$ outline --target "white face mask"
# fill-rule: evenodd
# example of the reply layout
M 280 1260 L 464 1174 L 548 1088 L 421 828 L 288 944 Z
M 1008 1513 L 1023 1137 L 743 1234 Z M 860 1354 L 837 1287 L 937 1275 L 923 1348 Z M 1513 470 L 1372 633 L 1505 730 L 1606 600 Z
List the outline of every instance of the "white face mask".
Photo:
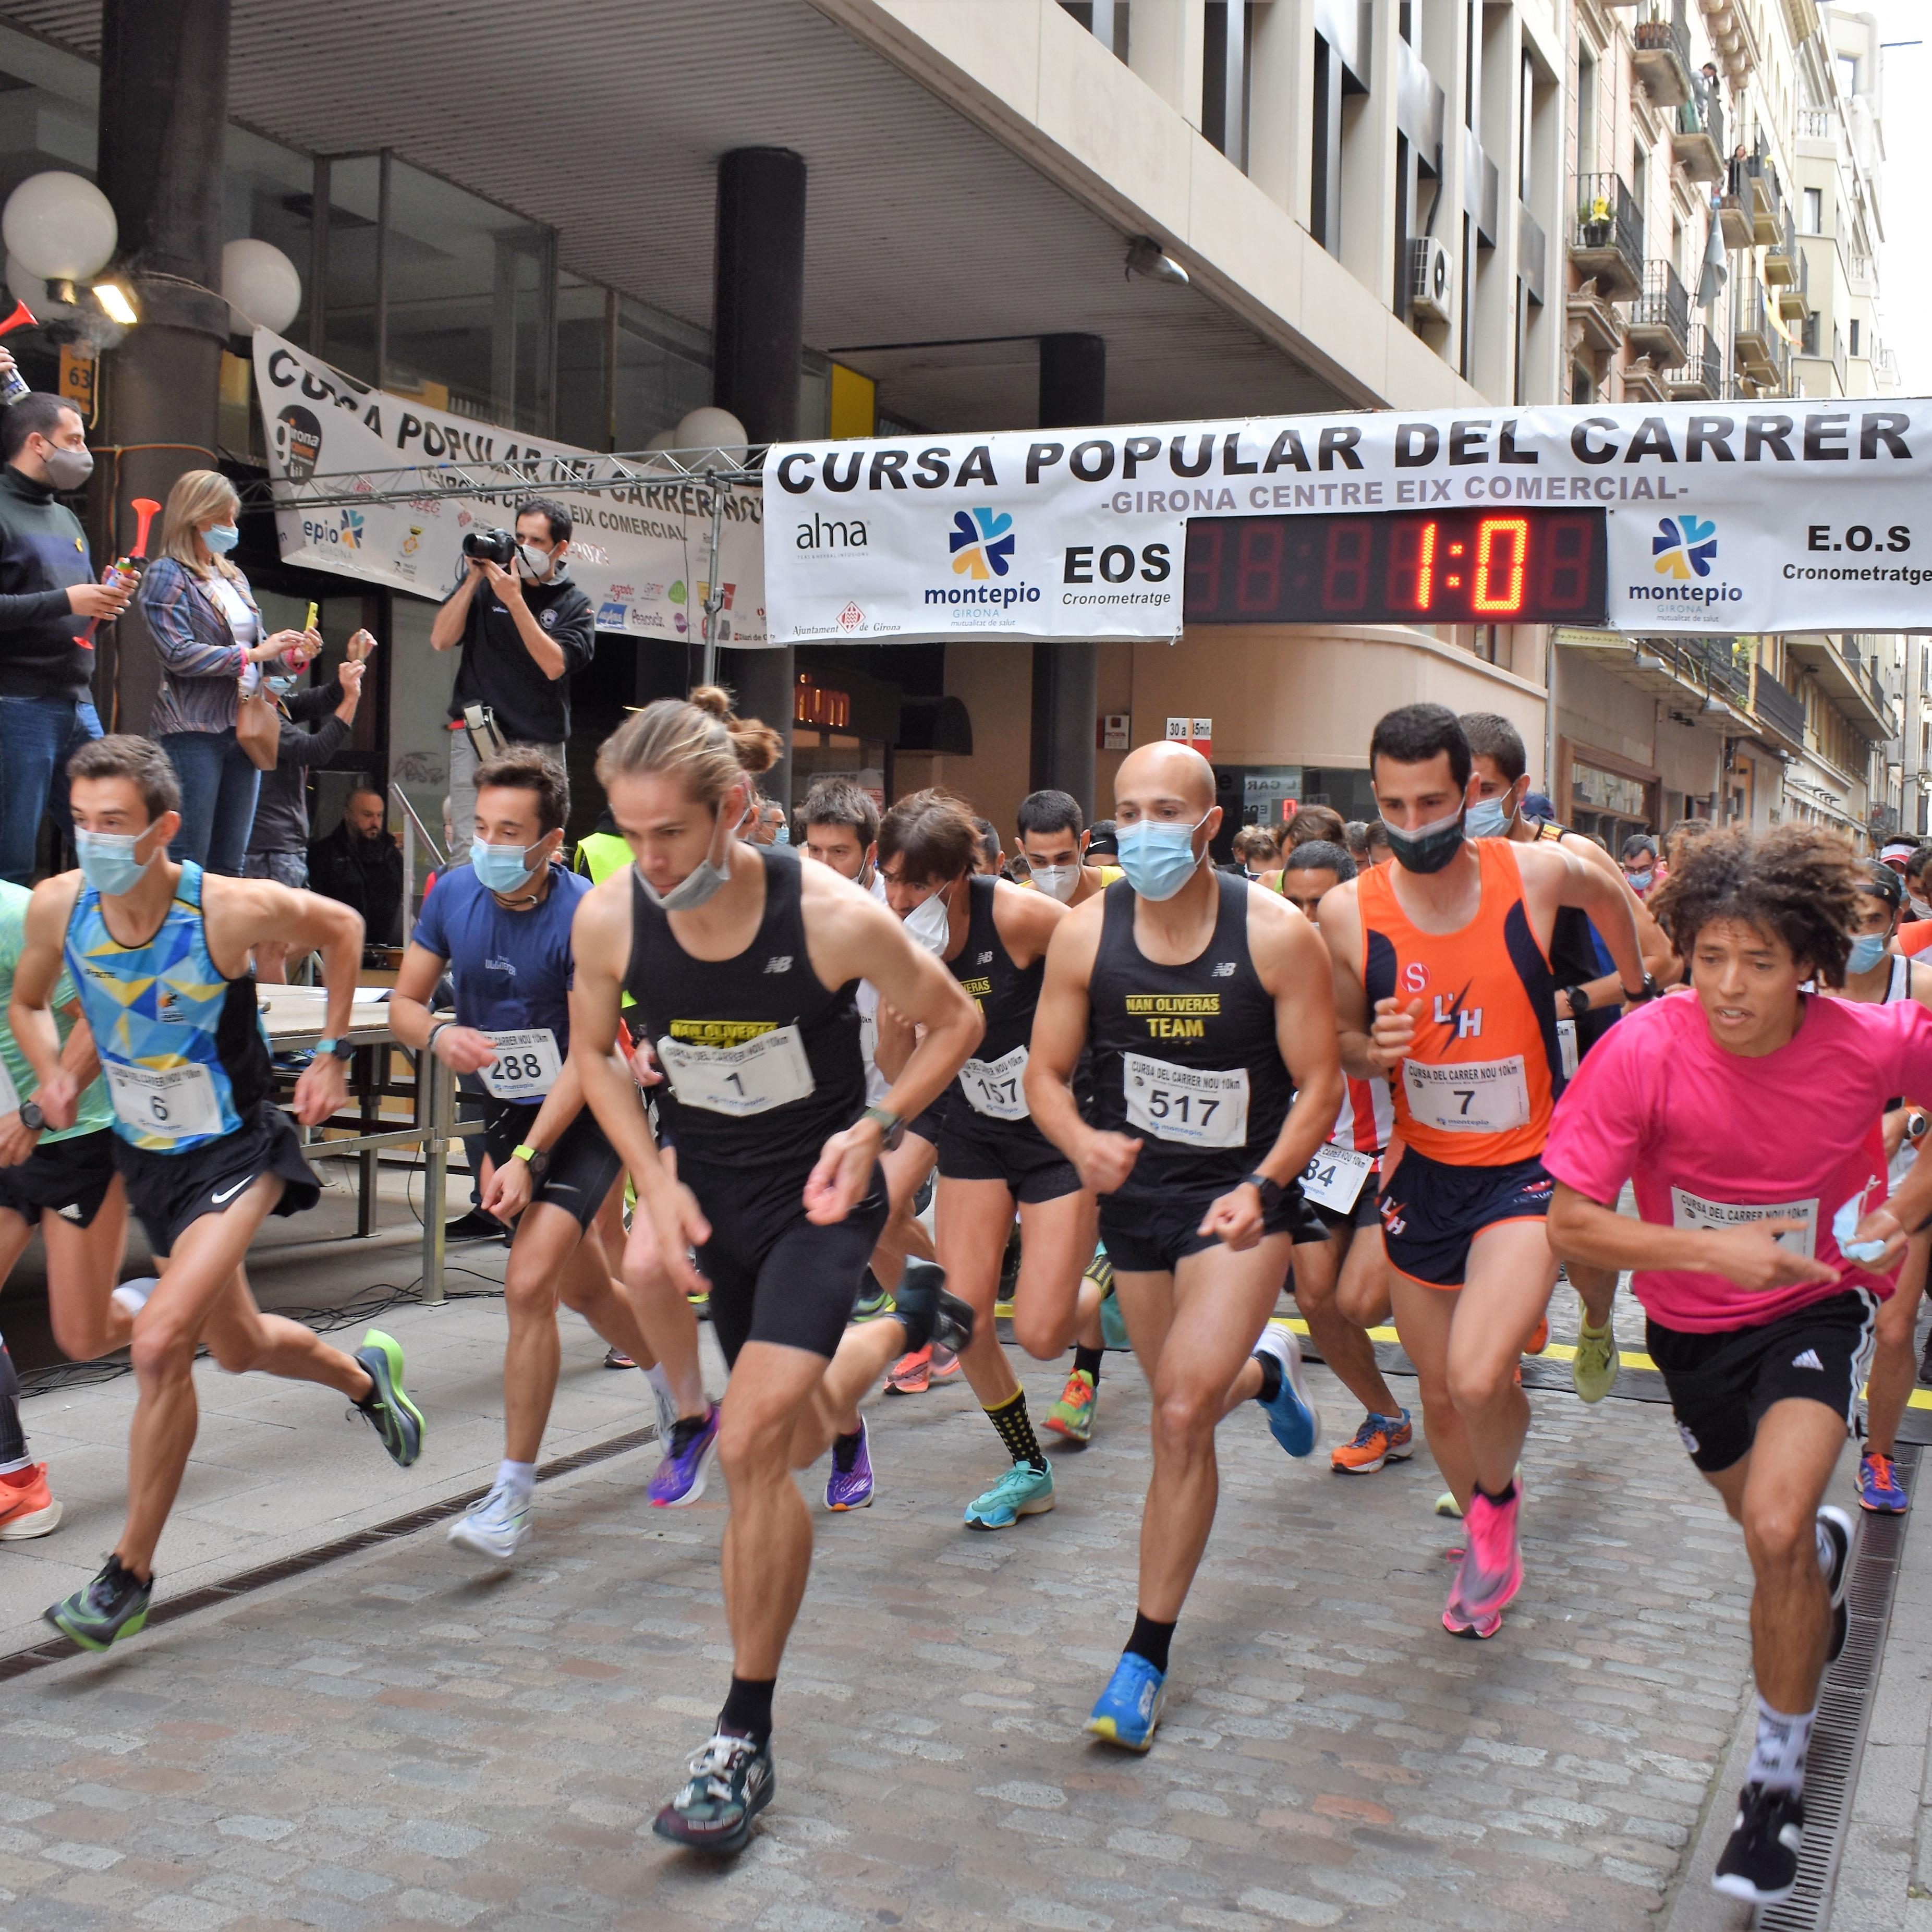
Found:
M 525 543 L 519 545 L 520 554 L 526 570 L 533 579 L 542 580 L 550 572 L 554 560 L 552 554 L 539 545 Z
M 1932 919 L 1932 903 L 1915 895 L 1908 894 L 1909 902 L 1914 913 L 1921 919 Z
M 1031 868 L 1030 878 L 1036 887 L 1064 904 L 1070 902 L 1077 886 L 1082 869 L 1078 864 L 1061 866 L 1052 866 L 1035 863 Z
M 730 875 L 729 857 L 730 844 L 751 814 L 748 808 L 727 830 L 721 811 L 707 856 L 686 878 L 668 891 L 660 892 L 638 869 L 637 876 L 646 896 L 658 910 L 666 912 L 694 910 L 702 906 L 728 882 Z
M 944 889 L 941 887 L 906 916 L 903 922 L 909 937 L 916 944 L 936 956 L 944 956 L 950 935 L 950 920 Z

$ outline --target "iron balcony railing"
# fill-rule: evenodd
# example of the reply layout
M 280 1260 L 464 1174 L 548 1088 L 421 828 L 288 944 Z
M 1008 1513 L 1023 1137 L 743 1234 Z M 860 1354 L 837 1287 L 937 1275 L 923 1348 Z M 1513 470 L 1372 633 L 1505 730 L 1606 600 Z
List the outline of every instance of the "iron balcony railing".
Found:
M 1693 324 L 1688 335 L 1687 357 L 1679 374 L 1680 382 L 1700 385 L 1708 398 L 1717 399 L 1724 394 L 1722 350 L 1703 323 Z
M 1796 744 L 1804 742 L 1805 729 L 1805 710 L 1802 700 L 1789 691 L 1760 663 L 1756 668 L 1751 707 L 1757 716 Z
M 1684 287 L 1672 262 L 1660 259 L 1645 264 L 1642 293 L 1630 310 L 1630 333 L 1641 347 L 1648 347 L 1659 368 L 1673 368 L 1680 363 L 1688 345 L 1689 331 L 1689 302 Z M 1671 339 L 1667 352 L 1660 346 L 1666 334 Z
M 1702 133 L 1708 134 L 1720 155 L 1724 152 L 1724 116 L 1721 99 L 1717 89 L 1700 75 L 1696 77 L 1691 99 L 1681 104 L 1676 110 L 1678 132 L 1687 134 Z
M 1612 172 L 1578 176 L 1570 244 L 1585 274 L 1596 274 L 1606 295 L 1637 292 L 1641 287 L 1644 230 L 1642 211 L 1621 177 Z M 1610 285 L 1621 279 L 1624 289 Z

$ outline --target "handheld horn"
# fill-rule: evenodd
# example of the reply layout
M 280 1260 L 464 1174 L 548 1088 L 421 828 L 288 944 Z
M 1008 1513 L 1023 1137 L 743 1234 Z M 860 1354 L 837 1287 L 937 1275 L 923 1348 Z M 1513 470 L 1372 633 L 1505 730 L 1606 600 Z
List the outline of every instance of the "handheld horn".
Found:
M 159 502 L 149 498 L 136 498 L 131 500 L 131 506 L 137 515 L 136 535 L 130 556 L 144 558 L 152 520 L 160 512 L 162 506 Z
M 153 499 L 136 498 L 131 500 L 131 506 L 137 517 L 136 539 L 130 552 L 103 572 L 103 582 L 113 582 L 125 576 L 130 580 L 139 574 L 131 568 L 134 559 L 144 559 L 153 520 L 161 511 L 162 505 Z M 90 620 L 76 641 L 83 648 L 92 649 L 94 632 L 100 620 L 97 618 Z
M 0 322 L 0 336 L 22 326 L 38 326 L 38 320 L 24 301 L 20 301 L 10 315 Z

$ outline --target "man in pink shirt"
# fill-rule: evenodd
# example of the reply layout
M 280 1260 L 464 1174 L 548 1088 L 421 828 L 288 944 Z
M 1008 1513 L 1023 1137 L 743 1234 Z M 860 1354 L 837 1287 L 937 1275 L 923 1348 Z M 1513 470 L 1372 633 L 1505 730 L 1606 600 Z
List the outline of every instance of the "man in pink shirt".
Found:
M 1712 1880 L 1720 1892 L 1763 1905 L 1791 1893 L 1802 1834 L 1804 1760 L 1822 1671 L 1842 1646 L 1852 1526 L 1843 1511 L 1819 1506 L 1855 1418 L 1873 1348 L 1876 1320 L 1913 1227 L 1932 1214 L 1932 1162 L 1919 1164 L 1890 1202 L 1877 1117 L 1889 1096 L 1932 1090 L 1932 1015 L 1915 1001 L 1874 1006 L 1803 994 L 1802 982 L 1841 982 L 1858 908 L 1857 862 L 1835 836 L 1796 824 L 1760 835 L 1718 833 L 1692 847 L 1648 906 L 1688 963 L 1694 997 L 1672 996 L 1627 1015 L 1592 1052 L 1557 1106 L 1544 1160 L 1556 1182 L 1549 1235 L 1557 1252 L 1634 1274 L 1633 1283 L 1686 1448 L 1744 1532 L 1756 1583 L 1751 1622 L 1760 1726 L 1735 1826 Z M 1624 1181 L 1634 1181 L 1639 1220 L 1616 1212 Z

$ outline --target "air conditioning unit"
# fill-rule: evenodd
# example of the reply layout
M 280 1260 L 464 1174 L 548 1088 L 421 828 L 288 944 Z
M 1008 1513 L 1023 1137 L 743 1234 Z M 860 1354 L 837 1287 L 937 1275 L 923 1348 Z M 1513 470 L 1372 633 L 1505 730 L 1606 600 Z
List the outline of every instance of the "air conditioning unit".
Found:
M 1419 317 L 1445 323 L 1452 320 L 1454 273 L 1449 252 L 1442 242 L 1430 236 L 1412 238 L 1410 242 L 1410 299 L 1412 312 Z

